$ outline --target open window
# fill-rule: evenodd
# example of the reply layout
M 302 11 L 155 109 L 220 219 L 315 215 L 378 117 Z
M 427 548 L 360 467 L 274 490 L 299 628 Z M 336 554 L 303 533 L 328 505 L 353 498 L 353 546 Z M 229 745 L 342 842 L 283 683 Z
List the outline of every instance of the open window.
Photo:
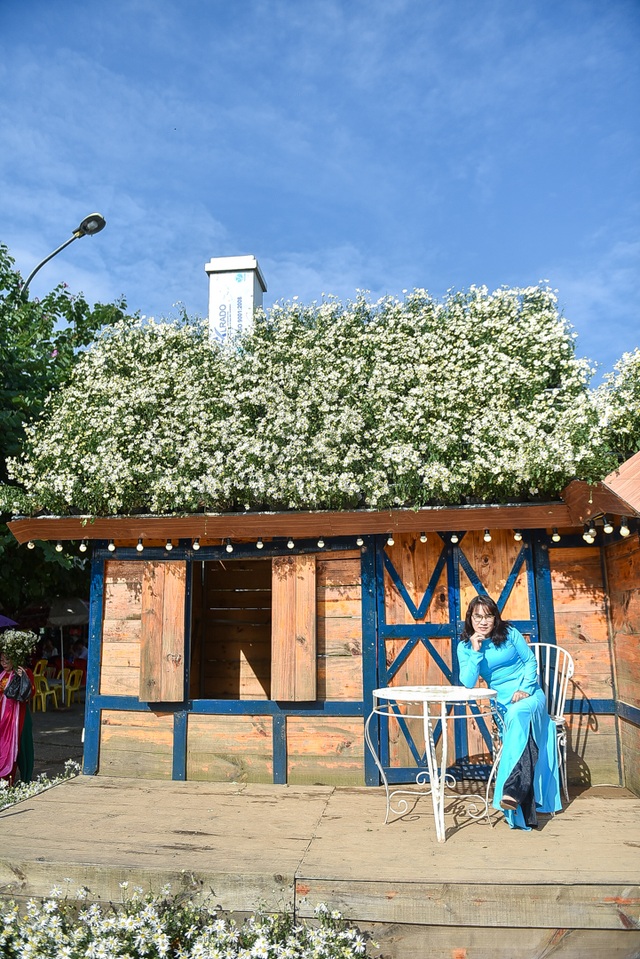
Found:
M 193 575 L 191 698 L 252 700 L 275 699 L 286 701 L 307 701 L 316 699 L 316 605 L 315 556 L 285 556 L 261 560 L 236 559 L 195 562 Z

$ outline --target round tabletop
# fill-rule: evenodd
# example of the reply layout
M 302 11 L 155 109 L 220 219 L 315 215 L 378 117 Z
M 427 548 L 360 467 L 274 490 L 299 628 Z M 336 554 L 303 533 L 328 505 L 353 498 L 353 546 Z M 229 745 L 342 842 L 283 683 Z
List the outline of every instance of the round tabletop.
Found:
M 493 689 L 485 687 L 443 686 L 430 685 L 432 686 L 408 686 L 386 687 L 373 690 L 373 695 L 376 699 L 418 703 L 431 702 L 449 702 L 462 703 L 475 700 L 497 698 L 497 692 Z

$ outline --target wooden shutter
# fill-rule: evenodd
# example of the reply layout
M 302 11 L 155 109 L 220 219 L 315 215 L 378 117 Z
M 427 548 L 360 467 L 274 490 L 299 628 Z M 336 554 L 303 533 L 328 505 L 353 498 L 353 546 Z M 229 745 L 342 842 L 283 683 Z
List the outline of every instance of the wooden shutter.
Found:
M 185 656 L 184 652 L 185 640 L 186 563 L 181 561 L 165 562 L 144 562 L 142 583 L 140 700 L 147 702 L 175 702 L 184 700 Z
M 277 557 L 272 560 L 272 621 L 271 696 L 272 700 L 295 701 L 316 701 L 316 564 L 314 555 L 295 556 Z

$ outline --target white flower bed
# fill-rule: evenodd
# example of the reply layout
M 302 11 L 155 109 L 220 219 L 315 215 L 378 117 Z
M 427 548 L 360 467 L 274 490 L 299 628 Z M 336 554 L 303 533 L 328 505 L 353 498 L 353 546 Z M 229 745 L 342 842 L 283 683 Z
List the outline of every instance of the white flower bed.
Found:
M 230 347 L 209 346 L 206 331 L 196 324 L 126 321 L 106 331 L 78 363 L 67 387 L 51 397 L 41 418 L 29 428 L 24 457 L 9 462 L 12 477 L 26 489 L 26 496 L 5 489 L 4 506 L 13 511 L 81 512 L 90 514 L 251 509 L 379 508 L 554 498 L 571 478 L 600 479 L 615 462 L 605 451 L 599 412 L 587 387 L 591 371 L 586 361 L 575 358 L 574 335 L 559 314 L 553 291 L 539 286 L 525 289 L 473 289 L 436 301 L 419 289 L 400 301 L 390 297 L 370 305 L 363 296 L 345 306 L 333 300 L 310 306 L 286 303 L 258 316 L 253 331 Z
M 27 957 L 31 959 L 313 959 L 353 959 L 369 955 L 365 939 L 356 929 L 346 926 L 338 912 L 322 905 L 316 910 L 317 924 L 297 923 L 288 915 L 259 914 L 249 918 L 241 925 L 209 908 L 195 905 L 183 897 L 172 897 L 168 888 L 159 895 L 143 895 L 139 889 L 121 904 L 81 906 L 88 891 L 79 889 L 70 901 L 58 887 L 46 901 L 30 900 L 22 914 L 14 901 L 0 906 L 0 954 L 7 959 Z

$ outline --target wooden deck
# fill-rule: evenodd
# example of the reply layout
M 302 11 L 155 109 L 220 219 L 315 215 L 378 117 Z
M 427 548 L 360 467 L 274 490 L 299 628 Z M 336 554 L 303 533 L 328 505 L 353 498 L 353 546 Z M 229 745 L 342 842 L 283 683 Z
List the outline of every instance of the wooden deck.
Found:
M 640 800 L 624 790 L 612 788 L 591 789 L 575 797 L 564 812 L 531 833 L 509 830 L 497 812 L 493 824 L 457 820 L 453 807 L 447 813 L 447 843 L 436 843 L 430 801 L 422 799 L 411 817 L 384 826 L 384 795 L 381 789 L 163 782 L 80 776 L 1 812 L 0 896 L 43 896 L 66 879 L 89 888 L 91 898 L 116 901 L 122 897 L 121 882 L 158 890 L 165 883 L 212 899 L 224 909 L 246 913 L 262 903 L 275 910 L 295 909 L 299 917 L 310 917 L 318 901 L 337 908 L 363 930 L 371 930 L 380 944 L 380 956 L 454 959 L 561 957 L 618 959 L 640 955 Z

